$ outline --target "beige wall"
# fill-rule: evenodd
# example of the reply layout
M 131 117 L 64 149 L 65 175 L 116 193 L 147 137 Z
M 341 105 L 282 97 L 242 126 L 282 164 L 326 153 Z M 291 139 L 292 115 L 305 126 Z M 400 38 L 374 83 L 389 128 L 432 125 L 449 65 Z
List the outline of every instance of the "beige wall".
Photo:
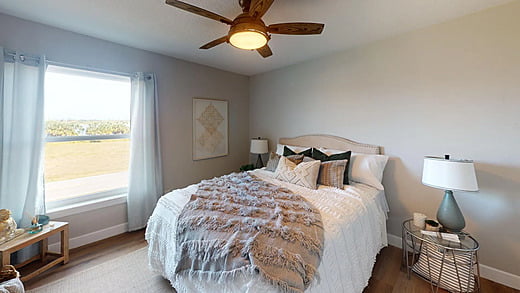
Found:
M 250 135 L 268 137 L 274 143 L 278 138 L 317 133 L 333 134 L 359 141 L 383 146 L 385 153 L 391 157 L 385 172 L 384 183 L 391 210 L 388 222 L 389 233 L 400 236 L 402 221 L 418 210 L 434 218 L 444 192 L 421 184 L 422 161 L 424 155 L 436 155 L 451 154 L 455 157 L 475 159 L 480 193 L 456 192 L 455 196 L 466 218 L 468 231 L 476 237 L 481 245 L 481 263 L 520 276 L 520 229 L 518 225 L 520 210 L 520 94 L 520 1 L 511 4 L 491 9 L 442 24 L 276 71 L 252 77 L 250 92 Z
M 141 50 L 136 49 L 27 21 L 0 13 L 0 47 L 17 49 L 30 53 L 45 54 L 49 60 L 59 62 L 121 72 L 147 71 L 156 73 L 158 78 L 159 112 L 164 184 L 165 191 L 181 187 L 197 182 L 201 179 L 224 174 L 236 170 L 249 159 L 248 145 L 249 141 L 248 116 L 249 112 L 248 89 L 249 77 L 235 74 Z M 201 161 L 192 161 L 192 97 L 203 97 L 225 99 L 229 101 L 229 156 Z M 62 218 L 71 222 L 71 238 L 126 223 L 126 204 Z

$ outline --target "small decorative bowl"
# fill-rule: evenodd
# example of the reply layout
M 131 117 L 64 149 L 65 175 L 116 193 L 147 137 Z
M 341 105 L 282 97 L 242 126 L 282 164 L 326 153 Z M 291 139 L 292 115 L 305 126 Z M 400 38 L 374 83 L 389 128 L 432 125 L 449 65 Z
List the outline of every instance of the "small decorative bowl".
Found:
M 437 222 L 433 220 L 426 220 L 425 223 L 425 230 L 430 231 L 439 232 L 440 228 L 440 224 Z
M 38 220 L 38 224 L 44 225 L 48 224 L 50 219 L 49 216 L 45 215 L 38 215 L 36 216 Z
M 27 228 L 28 232 L 28 233 L 33 234 L 35 234 L 41 232 L 43 229 L 43 225 L 41 224 L 33 224 Z

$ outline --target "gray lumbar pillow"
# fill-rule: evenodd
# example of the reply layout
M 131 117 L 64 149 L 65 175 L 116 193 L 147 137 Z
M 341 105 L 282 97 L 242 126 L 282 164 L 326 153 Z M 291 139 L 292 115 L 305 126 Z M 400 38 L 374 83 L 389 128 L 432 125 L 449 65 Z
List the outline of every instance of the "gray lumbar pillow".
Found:
M 280 159 L 280 155 L 279 155 L 275 153 L 271 152 L 269 156 L 269 158 L 268 162 L 266 166 L 266 170 L 273 172 L 275 171 L 278 165 L 278 163 Z

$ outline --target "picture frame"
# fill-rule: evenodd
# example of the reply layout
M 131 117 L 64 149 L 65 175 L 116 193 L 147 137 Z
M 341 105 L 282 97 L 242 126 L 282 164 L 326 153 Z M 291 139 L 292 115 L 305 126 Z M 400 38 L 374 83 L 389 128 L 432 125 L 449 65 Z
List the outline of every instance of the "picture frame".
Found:
M 229 137 L 228 132 L 228 101 L 226 100 L 203 98 L 193 98 L 193 160 L 201 160 L 225 156 L 228 156 L 228 143 Z

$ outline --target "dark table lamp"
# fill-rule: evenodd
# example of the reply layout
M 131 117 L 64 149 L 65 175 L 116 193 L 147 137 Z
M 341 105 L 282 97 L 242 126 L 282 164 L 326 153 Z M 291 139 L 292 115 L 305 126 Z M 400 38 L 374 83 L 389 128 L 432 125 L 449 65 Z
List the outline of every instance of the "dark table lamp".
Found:
M 460 232 L 465 226 L 465 221 L 461 211 L 453 195 L 453 190 L 466 191 L 478 191 L 478 186 L 473 161 L 467 160 L 450 160 L 448 154 L 445 158 L 433 157 L 425 157 L 424 161 L 423 170 L 422 183 L 428 186 L 445 190 L 445 194 L 437 213 L 437 220 L 446 230 L 454 232 Z
M 263 166 L 263 162 L 261 157 L 261 153 L 262 154 L 268 153 L 268 141 L 267 139 L 263 139 L 259 138 L 251 139 L 250 152 L 254 154 L 258 154 L 258 158 L 256 164 L 256 168 L 262 168 Z

